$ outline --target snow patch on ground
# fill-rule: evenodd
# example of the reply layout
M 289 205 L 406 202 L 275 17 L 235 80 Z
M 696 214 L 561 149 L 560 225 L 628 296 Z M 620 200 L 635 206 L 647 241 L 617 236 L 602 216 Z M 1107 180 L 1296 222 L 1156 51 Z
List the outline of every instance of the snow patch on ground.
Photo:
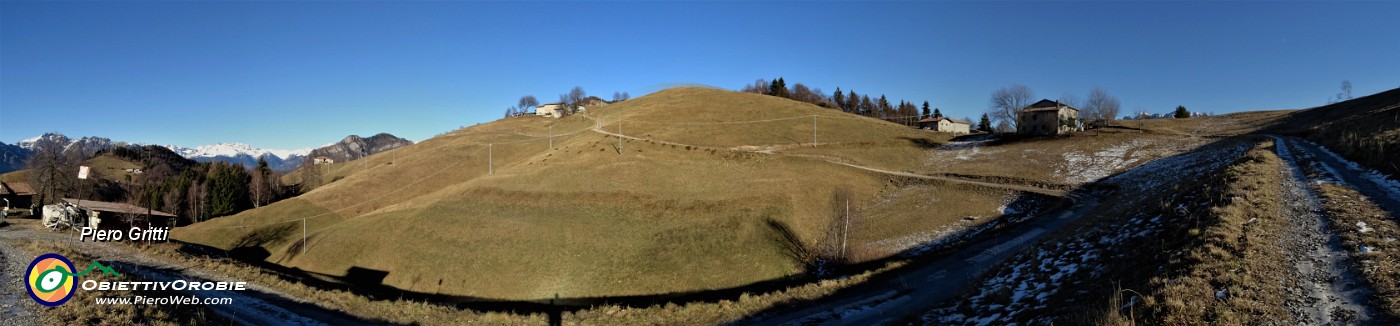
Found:
M 1077 151 L 1063 153 L 1063 161 L 1056 169 L 1056 174 L 1065 176 L 1063 181 L 1074 184 L 1079 184 L 1091 182 L 1104 178 L 1117 171 L 1127 168 L 1149 156 L 1145 148 L 1156 143 L 1145 139 L 1134 139 L 1128 142 L 1118 144 L 1097 152 L 1089 153 Z
M 1106 181 L 1126 190 L 1142 191 L 1156 189 L 1182 177 L 1202 174 L 1208 171 L 1213 171 L 1230 163 L 1249 148 L 1243 144 L 1239 144 L 1213 151 L 1195 151 L 1156 160 L 1120 174 L 1107 178 Z
M 1395 180 L 1391 179 L 1389 175 L 1382 174 L 1378 171 L 1366 168 L 1361 166 L 1355 162 L 1346 159 L 1327 148 L 1310 141 L 1298 139 L 1299 140 L 1292 140 L 1309 144 L 1319 149 L 1324 153 L 1340 162 L 1344 162 L 1350 170 L 1361 172 L 1362 176 L 1376 184 L 1392 198 L 1400 198 L 1400 183 Z M 1329 171 L 1332 175 L 1334 179 L 1338 179 L 1339 174 L 1329 166 L 1325 165 L 1321 165 Z

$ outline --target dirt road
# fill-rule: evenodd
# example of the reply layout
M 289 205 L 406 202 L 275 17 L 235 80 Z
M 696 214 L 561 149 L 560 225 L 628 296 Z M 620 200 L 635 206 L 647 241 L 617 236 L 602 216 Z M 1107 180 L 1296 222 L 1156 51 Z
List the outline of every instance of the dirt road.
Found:
M 1276 154 L 1286 162 L 1282 167 L 1291 178 L 1283 181 L 1286 209 L 1284 213 L 1290 224 L 1282 243 L 1297 274 L 1297 284 L 1288 284 L 1297 292 L 1284 303 L 1300 322 L 1313 325 L 1363 323 L 1370 321 L 1374 311 L 1364 304 L 1369 292 L 1364 280 L 1349 269 L 1348 256 L 1338 237 L 1332 233 L 1329 220 L 1322 215 L 1323 210 L 1316 194 L 1306 186 L 1311 180 L 1304 175 L 1299 157 L 1294 154 L 1296 140 L 1288 140 L 1275 136 Z
M 0 228 L 0 256 L 4 263 L 0 273 L 0 288 L 4 291 L 0 298 L 0 312 L 5 312 L 4 324 L 32 325 L 41 324 L 39 314 L 43 307 L 32 301 L 26 294 L 24 285 L 20 279 L 31 260 L 41 253 L 27 252 L 25 244 L 34 241 L 45 241 L 68 246 L 76 251 L 92 256 L 111 265 L 121 273 L 138 277 L 147 281 L 165 281 L 184 280 L 192 282 L 225 281 L 241 281 L 202 273 L 146 255 L 126 246 L 89 242 L 72 242 L 69 235 L 48 230 L 32 219 L 9 219 L 10 224 Z M 366 324 L 371 322 L 341 312 L 328 310 L 254 284 L 249 284 L 246 291 L 189 290 L 182 293 L 200 298 L 232 298 L 233 304 L 204 306 L 225 318 L 242 324 L 257 325 L 331 325 Z M 96 304 L 91 302 L 68 302 L 67 304 Z

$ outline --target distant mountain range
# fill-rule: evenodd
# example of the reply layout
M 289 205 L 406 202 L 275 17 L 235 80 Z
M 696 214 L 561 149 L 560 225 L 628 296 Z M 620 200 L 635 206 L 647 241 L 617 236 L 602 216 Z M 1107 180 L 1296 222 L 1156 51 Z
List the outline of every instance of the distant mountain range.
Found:
M 238 143 L 220 143 L 218 144 L 200 146 L 193 148 L 188 148 L 170 145 L 164 146 L 181 155 L 198 162 L 222 162 L 241 165 L 247 167 L 257 167 L 259 157 L 263 159 L 273 171 L 290 171 L 298 168 L 312 149 L 308 148 L 292 150 L 259 149 L 246 144 Z
M 307 148 L 294 150 L 260 149 L 241 143 L 222 143 L 191 148 L 169 145 L 163 146 L 186 158 L 199 162 L 223 162 L 255 168 L 260 157 L 267 162 L 271 169 L 284 172 L 294 170 L 302 164 L 307 157 L 326 156 L 340 162 L 351 160 L 411 144 L 413 142 L 386 133 L 382 133 L 367 138 L 351 135 L 339 142 L 330 144 L 317 149 Z M 23 140 L 11 145 L 0 142 L 0 173 L 23 169 L 27 158 L 42 144 L 55 144 L 63 147 L 65 151 L 75 151 L 83 157 L 91 157 L 101 150 L 121 146 L 139 146 L 144 144 L 122 142 L 100 137 L 85 137 L 74 140 L 64 135 L 55 133 L 46 133 L 39 136 Z

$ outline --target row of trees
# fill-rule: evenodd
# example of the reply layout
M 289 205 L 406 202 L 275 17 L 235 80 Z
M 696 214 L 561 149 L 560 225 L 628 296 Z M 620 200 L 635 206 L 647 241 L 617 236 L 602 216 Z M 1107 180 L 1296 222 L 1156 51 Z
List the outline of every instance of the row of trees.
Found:
M 1019 83 L 993 90 L 989 103 L 988 116 L 998 124 L 998 131 L 1011 131 L 1018 127 L 1018 117 L 1025 108 L 1036 102 L 1034 92 L 1028 87 Z M 1100 87 L 1094 87 L 1090 91 L 1087 99 L 1081 101 L 1078 97 L 1068 92 L 1059 98 L 1060 103 L 1076 108 L 1080 111 L 1080 119 L 1091 124 L 1104 124 L 1115 119 L 1121 108 L 1119 100 Z
M 759 78 L 752 84 L 741 87 L 741 91 L 787 98 L 812 104 L 827 108 L 839 109 L 843 112 L 913 125 L 920 119 L 945 117 L 939 108 L 930 108 L 930 101 L 924 100 L 921 106 L 902 100 L 897 104 L 893 104 L 883 95 L 873 99 L 867 94 L 860 94 L 852 90 L 844 92 L 838 87 L 830 96 L 826 95 L 819 89 L 810 88 L 798 82 L 789 89 L 783 77 L 770 81 Z M 991 124 L 986 114 L 983 114 L 981 122 L 974 126 L 976 130 L 991 131 Z M 967 122 L 972 123 L 971 118 L 963 118 Z
M 871 98 L 869 94 L 863 95 L 853 91 L 844 92 L 838 87 L 836 91 L 829 96 L 818 88 L 811 88 L 801 83 L 796 83 L 789 89 L 784 78 L 780 77 L 769 81 L 759 78 L 752 84 L 744 86 L 741 91 L 768 95 L 786 98 L 809 103 L 827 108 L 839 109 L 844 112 L 871 117 L 885 119 L 905 118 L 905 120 L 936 116 L 941 116 L 941 111 L 936 114 L 930 112 L 928 101 L 924 101 L 922 115 L 917 104 L 901 100 L 898 104 L 891 103 L 884 94 L 876 98 Z

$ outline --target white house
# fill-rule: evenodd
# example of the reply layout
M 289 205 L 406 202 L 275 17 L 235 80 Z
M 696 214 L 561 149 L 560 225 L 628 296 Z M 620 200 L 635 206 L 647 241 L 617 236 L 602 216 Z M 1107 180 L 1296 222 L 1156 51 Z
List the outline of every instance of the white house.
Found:
M 546 116 L 550 117 L 559 118 L 563 116 L 563 107 L 561 103 L 546 103 L 548 104 L 543 104 L 536 107 L 535 112 L 535 116 Z
M 928 118 L 919 120 L 918 124 L 921 129 L 925 129 L 943 132 L 947 132 L 957 134 L 965 134 L 970 133 L 970 123 L 968 122 L 942 117 L 935 118 Z

